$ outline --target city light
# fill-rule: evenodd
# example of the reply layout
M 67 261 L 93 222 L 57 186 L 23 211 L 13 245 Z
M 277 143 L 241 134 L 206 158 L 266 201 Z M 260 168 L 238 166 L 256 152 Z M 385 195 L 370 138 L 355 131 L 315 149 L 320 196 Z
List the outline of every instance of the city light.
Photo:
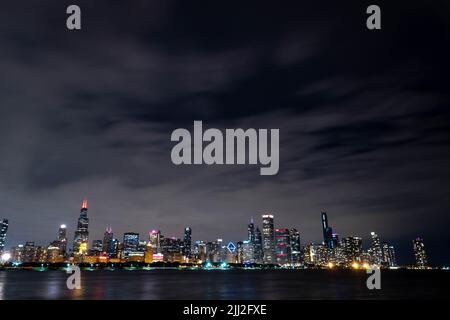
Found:
M 1 260 L 2 262 L 6 262 L 10 260 L 11 258 L 11 254 L 7 252 L 3 253 L 1 256 Z
M 353 262 L 355 263 L 352 263 L 352 268 L 355 269 L 359 269 L 359 264 L 357 262 Z

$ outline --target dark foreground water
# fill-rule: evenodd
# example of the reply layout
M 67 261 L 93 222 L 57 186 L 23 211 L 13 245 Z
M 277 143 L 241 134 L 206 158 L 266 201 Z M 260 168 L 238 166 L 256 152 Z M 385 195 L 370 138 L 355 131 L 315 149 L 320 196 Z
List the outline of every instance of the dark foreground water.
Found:
M 381 290 L 368 290 L 366 286 L 367 274 L 363 271 L 313 270 L 299 270 L 261 271 L 257 270 L 197 271 L 159 270 L 123 271 L 82 271 L 82 288 L 78 290 L 68 290 L 66 284 L 67 274 L 63 271 L 0 271 L 0 299 L 223 299 L 227 300 L 236 299 L 450 299 L 450 271 L 407 271 L 403 270 L 381 271 Z

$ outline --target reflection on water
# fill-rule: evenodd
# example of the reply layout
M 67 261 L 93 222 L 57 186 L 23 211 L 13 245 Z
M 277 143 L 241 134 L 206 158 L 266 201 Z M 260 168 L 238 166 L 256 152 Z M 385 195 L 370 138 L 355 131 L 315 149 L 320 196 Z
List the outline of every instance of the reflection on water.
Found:
M 375 299 L 448 298 L 448 290 L 450 286 L 450 272 L 440 271 L 383 271 L 381 279 L 382 283 L 382 290 L 368 290 L 366 286 L 367 273 L 358 271 L 300 270 L 259 271 L 255 270 L 202 271 L 154 270 L 130 271 L 117 270 L 115 271 L 81 271 L 81 290 L 69 290 L 66 285 L 68 275 L 63 271 L 48 271 L 44 272 L 28 271 L 0 271 L 0 299 L 221 299 L 225 300 L 238 299 Z

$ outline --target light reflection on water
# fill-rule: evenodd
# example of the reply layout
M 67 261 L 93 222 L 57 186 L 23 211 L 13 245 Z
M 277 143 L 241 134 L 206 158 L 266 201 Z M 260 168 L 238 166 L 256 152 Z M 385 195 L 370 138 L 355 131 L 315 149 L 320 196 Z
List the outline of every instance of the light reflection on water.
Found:
M 386 271 L 382 275 L 382 290 L 368 290 L 366 286 L 367 275 L 363 272 L 354 272 L 350 271 L 334 272 L 316 270 L 304 271 L 270 271 L 232 270 L 224 271 L 154 270 L 126 271 L 122 270 L 108 271 L 81 271 L 81 290 L 69 290 L 66 285 L 68 275 L 64 270 L 39 272 L 35 271 L 0 271 L 0 299 L 197 299 L 338 299 L 401 299 L 443 297 L 447 296 L 450 285 L 450 273 L 427 273 Z

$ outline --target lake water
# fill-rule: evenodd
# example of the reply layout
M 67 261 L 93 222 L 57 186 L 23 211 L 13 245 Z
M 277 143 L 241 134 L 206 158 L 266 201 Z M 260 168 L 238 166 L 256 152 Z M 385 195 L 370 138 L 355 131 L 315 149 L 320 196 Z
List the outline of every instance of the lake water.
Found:
M 0 299 L 200 299 L 219 299 L 223 300 L 242 299 L 391 299 L 448 299 L 450 288 L 450 272 L 444 271 L 389 270 L 381 272 L 381 290 L 368 290 L 366 284 L 367 274 L 361 270 L 274 270 L 270 271 L 256 270 L 163 270 L 135 271 L 117 270 L 115 271 L 81 271 L 82 288 L 78 290 L 68 290 L 66 284 L 67 274 L 63 271 L 0 271 Z

